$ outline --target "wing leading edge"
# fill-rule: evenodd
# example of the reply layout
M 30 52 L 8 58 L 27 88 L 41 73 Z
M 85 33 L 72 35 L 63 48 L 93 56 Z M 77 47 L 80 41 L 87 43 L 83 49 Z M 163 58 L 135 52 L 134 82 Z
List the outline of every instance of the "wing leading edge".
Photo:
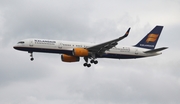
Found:
M 100 55 L 102 54 L 107 50 L 111 49 L 111 48 L 116 46 L 118 44 L 118 40 L 119 41 L 127 37 L 130 31 L 130 28 L 129 28 L 124 35 L 116 39 L 111 40 L 103 43 L 92 46 L 86 49 L 89 51 Z

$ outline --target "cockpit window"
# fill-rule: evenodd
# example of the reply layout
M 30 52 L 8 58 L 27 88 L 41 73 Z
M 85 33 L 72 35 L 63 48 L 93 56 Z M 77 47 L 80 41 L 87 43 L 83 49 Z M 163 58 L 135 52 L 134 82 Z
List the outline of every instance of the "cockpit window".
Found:
M 19 44 L 24 44 L 25 42 L 24 41 L 20 41 L 20 42 L 17 43 Z

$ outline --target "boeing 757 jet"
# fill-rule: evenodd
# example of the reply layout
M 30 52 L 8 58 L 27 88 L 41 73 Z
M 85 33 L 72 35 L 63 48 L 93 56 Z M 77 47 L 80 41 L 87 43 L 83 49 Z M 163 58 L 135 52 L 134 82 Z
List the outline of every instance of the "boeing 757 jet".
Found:
M 127 37 L 130 31 L 130 27 L 124 35 L 120 37 L 103 43 L 97 44 L 80 42 L 66 41 L 57 40 L 39 39 L 25 39 L 18 42 L 13 48 L 22 51 L 26 51 L 31 54 L 30 55 L 30 60 L 32 61 L 34 60 L 33 56 L 33 52 L 40 52 L 51 53 L 62 54 L 60 59 L 64 62 L 78 62 L 80 59 L 80 57 L 83 57 L 85 61 L 84 66 L 89 67 L 90 67 L 92 63 L 96 64 L 98 63 L 97 58 L 104 58 L 123 59 L 131 59 L 147 57 L 153 56 L 160 55 L 162 50 L 167 49 L 167 47 L 155 48 L 158 40 L 160 36 L 163 26 L 157 26 L 151 31 L 139 42 L 135 45 L 129 47 L 125 46 L 117 46 L 119 41 Z M 88 61 L 90 58 L 90 62 Z

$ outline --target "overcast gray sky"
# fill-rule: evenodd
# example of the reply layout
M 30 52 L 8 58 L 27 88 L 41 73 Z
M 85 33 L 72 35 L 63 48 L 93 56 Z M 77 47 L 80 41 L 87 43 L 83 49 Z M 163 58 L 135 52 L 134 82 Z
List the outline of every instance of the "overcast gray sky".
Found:
M 179 46 L 180 44 L 180 0 L 135 0 L 137 1 L 127 0 L 125 1 L 119 0 L 39 0 L 0 0 L 0 103 L 3 104 L 121 104 L 180 104 L 180 54 L 180 50 Z M 94 42 L 98 43 L 110 40 L 118 37 L 124 34 L 126 30 L 130 27 L 132 28 L 129 36 L 125 39 L 119 42 L 119 45 L 131 46 L 135 44 L 157 25 L 163 25 L 164 27 L 160 38 L 157 47 L 167 46 L 169 49 L 163 51 L 163 54 L 158 56 L 142 59 L 124 60 L 98 59 L 99 63 L 98 65 L 94 65 L 90 68 L 83 67 L 84 60 L 82 60 L 78 63 L 65 63 L 61 62 L 60 55 L 54 54 L 34 53 L 35 60 L 31 63 L 29 55 L 27 52 L 16 51 L 12 48 L 19 40 L 29 38 L 40 38 L 62 40 L 80 41 L 87 42 Z

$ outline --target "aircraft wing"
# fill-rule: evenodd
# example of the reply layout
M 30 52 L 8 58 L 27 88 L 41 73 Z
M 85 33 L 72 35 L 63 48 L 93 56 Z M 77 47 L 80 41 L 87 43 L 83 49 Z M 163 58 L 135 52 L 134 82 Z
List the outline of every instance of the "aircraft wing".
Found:
M 93 53 L 100 55 L 102 54 L 107 50 L 111 49 L 111 48 L 116 46 L 118 44 L 118 40 L 119 41 L 123 39 L 128 36 L 129 32 L 130 32 L 130 28 L 129 28 L 126 33 L 122 36 L 116 39 L 112 40 L 99 44 L 92 46 L 87 48 L 87 50 Z

